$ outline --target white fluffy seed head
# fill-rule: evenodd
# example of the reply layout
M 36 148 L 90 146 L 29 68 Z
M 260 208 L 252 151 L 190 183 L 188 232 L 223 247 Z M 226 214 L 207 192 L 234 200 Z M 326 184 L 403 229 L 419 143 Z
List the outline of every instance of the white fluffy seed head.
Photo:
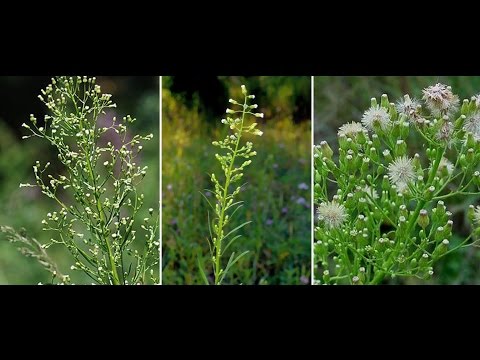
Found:
M 471 132 L 473 136 L 473 137 L 476 141 L 480 141 L 480 112 L 475 112 L 466 119 L 464 124 L 463 129 L 466 133 Z
M 416 177 L 413 165 L 412 159 L 405 156 L 403 156 L 394 160 L 388 167 L 388 174 L 391 184 L 396 186 L 399 191 L 402 192 L 406 189 L 408 184 L 416 179 Z
M 358 134 L 363 131 L 365 131 L 365 129 L 361 123 L 355 122 L 350 122 L 352 123 L 347 123 L 341 126 L 338 131 L 338 135 L 344 135 L 348 137 L 354 137 Z
M 433 115 L 437 116 L 454 113 L 458 109 L 459 103 L 459 99 L 457 95 L 453 94 L 451 87 L 440 83 L 438 83 L 422 90 L 423 94 L 423 98 L 428 108 L 432 113 Z
M 478 225 L 480 225 L 480 206 L 476 206 L 475 208 L 474 215 L 474 223 Z
M 344 206 L 333 201 L 331 202 L 324 202 L 320 204 L 317 210 L 318 219 L 325 224 L 325 227 L 331 229 L 335 228 L 339 228 L 347 219 L 348 215 Z
M 367 110 L 363 114 L 361 122 L 366 128 L 370 130 L 374 130 L 374 126 L 377 125 L 383 130 L 387 130 L 391 124 L 390 117 L 386 109 L 377 105 L 371 107 Z

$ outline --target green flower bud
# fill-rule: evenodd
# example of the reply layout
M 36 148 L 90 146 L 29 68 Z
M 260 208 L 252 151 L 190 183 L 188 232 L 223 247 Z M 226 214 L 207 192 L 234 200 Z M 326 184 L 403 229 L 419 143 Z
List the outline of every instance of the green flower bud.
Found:
M 381 99 L 381 107 L 388 109 L 389 109 L 389 105 L 390 105 L 387 94 L 382 94 Z
M 449 242 L 448 239 L 443 239 L 440 243 L 435 249 L 432 254 L 434 258 L 437 258 L 444 254 L 448 251 Z
M 404 140 L 397 140 L 395 148 L 395 153 L 396 157 L 405 155 L 407 152 L 407 146 Z
M 469 148 L 467 151 L 466 158 L 467 162 L 471 164 L 473 164 L 474 160 L 474 154 L 475 156 L 474 150 L 473 148 Z
M 435 188 L 434 186 L 430 186 L 429 188 L 424 191 L 424 197 L 426 201 L 430 201 L 432 199 L 436 189 Z
M 340 149 L 346 151 L 348 150 L 348 146 L 347 139 L 346 135 L 342 134 L 338 136 L 338 140 Z
M 468 112 L 469 108 L 469 101 L 468 99 L 464 99 L 462 103 L 461 109 L 461 113 L 464 117 Z
M 438 226 L 435 232 L 435 241 L 441 241 L 444 237 L 444 231 L 445 231 L 444 227 L 440 226 L 439 228 Z
M 320 144 L 320 146 L 322 153 L 323 156 L 329 159 L 331 159 L 333 154 L 333 150 L 330 147 L 326 141 L 322 141 Z
M 423 253 L 419 260 L 419 266 L 420 268 L 424 268 L 428 266 L 429 261 L 430 257 L 427 253 Z
M 429 219 L 427 210 L 423 209 L 420 212 L 417 222 L 419 226 L 423 229 L 425 229 L 429 224 Z
M 389 150 L 387 149 L 383 151 L 383 155 L 385 159 L 385 160 L 387 163 L 391 163 L 393 160 L 392 156 Z
M 381 143 L 379 138 L 377 134 L 372 134 L 371 139 L 372 137 L 372 142 L 374 147 L 378 149 L 381 149 Z
M 474 205 L 469 205 L 467 212 L 467 217 L 470 222 L 473 223 L 475 219 L 475 209 Z
M 469 148 L 475 148 L 476 144 L 475 138 L 471 132 L 468 132 L 466 136 L 467 141 L 466 142 L 466 147 Z
M 465 115 L 461 115 L 455 122 L 454 128 L 457 130 L 459 130 L 463 127 L 466 117 Z
M 324 283 L 328 283 L 330 281 L 330 277 L 329 270 L 325 270 L 323 273 L 322 280 L 323 278 Z
M 368 170 L 369 169 L 370 159 L 368 157 L 364 157 L 361 166 L 361 174 L 365 174 Z
M 398 114 L 394 103 L 389 103 L 388 111 L 390 116 L 392 120 L 394 120 L 396 119 Z
M 352 209 L 356 207 L 356 203 L 354 199 L 354 194 L 352 193 L 348 193 L 346 196 L 345 207 L 348 209 Z
M 463 169 L 466 169 L 467 168 L 469 164 L 466 158 L 466 155 L 465 154 L 461 154 L 459 161 L 459 162 Z

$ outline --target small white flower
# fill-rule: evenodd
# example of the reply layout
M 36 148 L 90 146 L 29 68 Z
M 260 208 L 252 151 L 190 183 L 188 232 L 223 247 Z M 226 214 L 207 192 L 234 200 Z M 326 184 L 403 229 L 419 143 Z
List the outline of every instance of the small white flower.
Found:
M 391 124 L 390 117 L 386 109 L 377 105 L 376 106 L 370 107 L 363 115 L 361 122 L 366 128 L 370 130 L 374 130 L 374 125 L 379 125 L 382 130 L 387 130 Z
M 454 126 L 450 121 L 446 121 L 441 127 L 437 133 L 436 136 L 437 139 L 446 143 L 448 146 L 450 148 L 454 140 L 452 136 L 454 131 Z
M 396 159 L 388 166 L 389 178 L 391 184 L 396 186 L 401 193 L 407 188 L 408 183 L 414 181 L 416 177 L 413 165 L 412 159 L 405 156 L 403 156 Z
M 473 137 L 476 141 L 480 141 L 480 112 L 476 112 L 468 117 L 465 121 L 463 128 L 464 132 L 471 132 L 473 136 Z
M 440 83 L 438 83 L 422 90 L 423 94 L 423 98 L 428 108 L 434 116 L 439 116 L 443 114 L 450 114 L 458 110 L 459 100 L 458 96 L 452 93 L 451 87 Z
M 474 222 L 478 225 L 480 225 L 480 206 L 476 206 L 474 213 Z
M 317 211 L 318 215 L 318 219 L 324 223 L 326 227 L 331 229 L 340 227 L 344 223 L 348 217 L 348 215 L 344 206 L 335 202 L 324 202 L 319 205 Z
M 361 123 L 355 122 L 350 122 L 352 123 L 347 123 L 341 126 L 338 131 L 338 136 L 342 136 L 343 135 L 349 137 L 354 137 L 359 133 L 366 130 Z
M 403 100 L 399 100 L 396 105 L 396 109 L 398 113 L 403 114 L 409 118 L 414 118 L 414 116 L 417 112 L 418 107 L 420 106 L 420 102 L 419 101 L 415 99 L 411 99 L 409 95 L 405 95 Z
M 359 187 L 357 189 L 358 191 L 362 191 L 366 193 L 370 197 L 367 197 L 368 202 L 371 202 L 371 199 L 375 200 L 379 198 L 379 196 L 375 188 L 365 185 L 363 188 Z
M 453 173 L 454 167 L 453 163 L 450 162 L 447 158 L 443 157 L 440 162 L 437 172 L 437 174 L 442 174 L 442 173 L 445 169 L 449 175 Z

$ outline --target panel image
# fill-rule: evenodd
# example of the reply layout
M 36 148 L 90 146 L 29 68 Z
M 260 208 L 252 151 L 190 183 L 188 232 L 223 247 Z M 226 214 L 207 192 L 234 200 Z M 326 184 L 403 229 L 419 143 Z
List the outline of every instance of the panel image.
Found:
M 48 77 L 2 76 L 0 80 L 0 284 L 93 284 L 114 285 L 159 283 L 159 77 L 101 76 Z
M 480 276 L 478 243 L 480 230 L 480 77 L 393 76 L 375 77 L 314 77 L 314 197 L 315 209 L 314 232 L 314 284 L 376 285 L 381 284 L 480 284 Z
M 162 284 L 223 284 L 228 285 L 309 284 L 311 275 L 311 101 L 311 77 L 275 77 L 209 76 L 187 77 L 163 77 L 162 94 L 162 243 L 163 249 Z

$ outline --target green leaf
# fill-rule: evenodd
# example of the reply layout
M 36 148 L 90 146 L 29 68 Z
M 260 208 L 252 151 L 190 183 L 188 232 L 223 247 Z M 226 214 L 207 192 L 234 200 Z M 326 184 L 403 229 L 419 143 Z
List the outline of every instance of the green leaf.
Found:
M 234 210 L 232 213 L 231 215 L 230 213 L 230 218 L 232 218 L 237 211 L 244 205 L 242 204 L 240 205 L 235 209 Z
M 232 243 L 237 239 L 243 235 L 236 235 L 236 236 L 229 241 L 229 242 L 224 248 L 222 252 L 222 255 L 226 253 L 225 252 Z
M 232 253 L 230 257 L 226 267 L 218 284 L 221 284 L 225 276 L 233 265 L 237 262 L 245 255 L 250 251 L 245 251 L 239 255 L 233 260 L 232 260 L 234 256 L 235 252 Z
M 222 239 L 222 241 L 228 237 L 230 235 L 241 228 L 248 224 L 252 222 L 253 221 L 248 221 L 238 226 L 232 230 L 225 236 Z
M 203 266 L 204 268 L 203 259 L 202 261 L 201 257 L 200 255 L 197 259 L 197 261 L 201 276 L 203 281 L 204 281 L 205 285 L 209 285 L 209 283 L 204 271 Z
M 199 192 L 207 202 L 212 209 L 214 211 L 215 211 L 214 207 L 213 207 L 207 197 L 200 191 Z

